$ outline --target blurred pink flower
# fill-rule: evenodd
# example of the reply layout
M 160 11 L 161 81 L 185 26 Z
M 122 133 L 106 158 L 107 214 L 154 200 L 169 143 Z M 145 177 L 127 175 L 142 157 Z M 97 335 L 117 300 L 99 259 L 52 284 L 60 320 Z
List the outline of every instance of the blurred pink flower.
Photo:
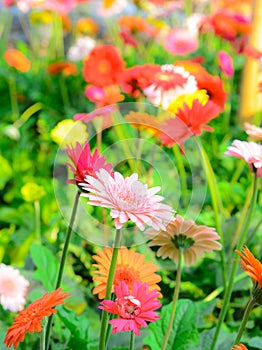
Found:
M 106 164 L 106 159 L 104 156 L 100 156 L 97 149 L 94 152 L 92 156 L 89 144 L 86 142 L 83 147 L 77 142 L 75 148 L 71 147 L 67 145 L 67 149 L 65 151 L 67 155 L 70 159 L 72 161 L 73 165 L 66 163 L 75 175 L 75 180 L 68 180 L 68 183 L 78 184 L 84 182 L 87 174 L 91 177 L 96 177 L 96 172 L 102 168 L 109 172 L 110 172 L 112 168 L 112 164 Z
M 134 282 L 131 294 L 125 282 L 120 282 L 118 286 L 115 286 L 116 299 L 114 301 L 110 300 L 104 300 L 99 308 L 119 317 L 109 321 L 109 324 L 112 324 L 113 328 L 112 333 L 114 334 L 120 332 L 133 331 L 136 335 L 140 336 L 140 330 L 143 325 L 146 329 L 148 327 L 147 322 L 155 322 L 159 317 L 154 311 L 158 309 L 161 305 L 157 298 L 159 294 L 157 290 L 149 292 L 147 283 L 138 282 Z
M 194 93 L 197 89 L 197 83 L 195 77 L 188 72 L 181 66 L 175 66 L 171 64 L 167 64 L 161 66 L 154 74 L 151 78 L 152 82 L 151 84 L 143 89 L 144 94 L 148 97 L 149 101 L 156 106 L 162 106 L 165 110 L 171 102 L 179 96 L 188 93 Z
M 2 263 L 0 266 L 0 304 L 3 306 L 4 310 L 9 310 L 15 312 L 22 310 L 26 301 L 25 297 L 29 283 L 20 273 L 19 270 L 15 269 L 11 266 L 8 266 Z
M 104 99 L 105 94 L 104 90 L 100 87 L 92 85 L 90 85 L 86 87 L 85 91 L 85 95 L 90 101 L 95 103 L 99 102 L 103 97 Z
M 146 224 L 156 229 L 163 229 L 168 223 L 170 221 L 174 219 L 173 215 L 174 211 L 170 206 L 160 203 L 164 198 L 158 195 L 154 195 L 160 190 L 160 187 L 155 187 L 148 190 L 147 186 L 138 181 L 138 174 L 133 174 L 129 177 L 124 178 L 120 173 L 114 172 L 112 176 L 105 169 L 100 169 L 100 171 L 96 173 L 96 178 L 89 176 L 85 176 L 85 182 L 79 184 L 87 193 L 83 193 L 82 196 L 90 198 L 88 204 L 99 206 L 111 209 L 110 217 L 114 218 L 114 222 L 117 229 L 122 228 L 124 224 L 129 220 L 133 221 L 142 232 L 145 228 L 145 224 Z
M 99 16 L 106 17 L 110 17 L 114 15 L 120 14 L 128 4 L 128 1 L 126 0 L 101 0 L 99 1 L 95 0 L 95 5 L 97 9 L 97 13 Z
M 76 6 L 78 2 L 75 0 L 45 0 L 41 5 L 41 2 L 39 7 L 40 7 L 46 10 L 53 11 L 58 13 L 61 15 L 65 15 L 69 12 Z
M 246 122 L 245 124 L 244 122 L 244 128 L 246 132 L 250 137 L 253 140 L 258 141 L 262 141 L 262 127 L 258 127 L 254 125 L 250 124 Z
M 245 160 L 249 166 L 250 170 L 256 172 L 257 177 L 262 177 L 262 145 L 258 144 L 254 142 L 249 142 L 237 140 L 234 140 L 231 146 L 229 146 L 227 152 L 225 152 L 225 155 L 231 156 Z
M 222 72 L 226 75 L 225 76 L 229 78 L 233 76 L 234 75 L 234 71 L 233 62 L 231 57 L 227 52 L 223 51 L 219 51 L 218 54 L 218 61 L 221 72 Z
M 176 220 L 169 224 L 167 226 L 165 230 L 159 232 L 152 229 L 146 230 L 146 235 L 152 240 L 149 244 L 149 246 L 161 246 L 157 252 L 157 256 L 160 256 L 164 259 L 168 257 L 176 263 L 178 262 L 179 248 L 183 250 L 183 256 L 185 260 L 185 264 L 189 266 L 197 261 L 197 256 L 203 257 L 205 252 L 211 252 L 214 250 L 221 250 L 221 244 L 217 241 L 219 237 L 214 228 L 201 225 L 196 225 L 194 221 L 189 220 L 185 220 L 180 215 L 176 215 Z
M 197 50 L 198 46 L 198 36 L 194 33 L 192 33 L 186 29 L 180 28 L 179 29 L 175 29 L 170 32 L 166 37 L 164 41 L 164 46 L 166 50 L 172 54 L 177 55 L 186 55 L 193 52 Z

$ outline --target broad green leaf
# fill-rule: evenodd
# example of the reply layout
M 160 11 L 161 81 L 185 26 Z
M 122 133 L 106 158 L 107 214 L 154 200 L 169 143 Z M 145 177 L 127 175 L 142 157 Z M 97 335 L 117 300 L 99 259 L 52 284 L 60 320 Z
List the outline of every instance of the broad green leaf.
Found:
M 49 292 L 54 290 L 58 269 L 59 264 L 57 260 L 53 255 L 51 251 L 45 247 L 37 244 L 33 244 L 30 250 L 32 259 L 34 263 L 37 268 L 36 272 L 34 273 L 34 277 L 42 282 L 44 286 Z
M 174 322 L 171 330 L 169 339 L 167 345 L 167 349 L 184 350 L 193 349 L 198 344 L 199 340 L 199 335 L 196 326 L 198 314 L 198 309 L 195 303 L 189 300 L 182 299 L 178 301 L 176 311 Z M 150 324 L 148 329 L 150 333 L 150 335 L 144 339 L 144 344 L 149 345 L 152 350 L 160 350 L 168 324 L 172 307 L 172 303 L 171 303 L 161 309 L 160 318 L 157 322 Z
M 213 300 L 208 302 L 200 301 L 202 302 L 197 302 L 196 305 L 198 309 L 198 315 L 197 324 L 196 324 L 198 329 L 201 328 L 209 328 L 212 326 L 213 322 L 213 318 L 212 313 L 217 302 L 217 298 Z

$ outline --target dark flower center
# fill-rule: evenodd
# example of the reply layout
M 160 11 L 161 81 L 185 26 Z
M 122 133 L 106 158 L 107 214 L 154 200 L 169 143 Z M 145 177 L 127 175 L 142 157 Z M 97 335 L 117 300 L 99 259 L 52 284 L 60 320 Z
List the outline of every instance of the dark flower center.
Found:
M 187 250 L 192 246 L 193 246 L 195 242 L 192 238 L 188 237 L 187 236 L 183 234 L 178 234 L 180 235 L 177 235 L 171 239 L 172 242 L 177 249 Z

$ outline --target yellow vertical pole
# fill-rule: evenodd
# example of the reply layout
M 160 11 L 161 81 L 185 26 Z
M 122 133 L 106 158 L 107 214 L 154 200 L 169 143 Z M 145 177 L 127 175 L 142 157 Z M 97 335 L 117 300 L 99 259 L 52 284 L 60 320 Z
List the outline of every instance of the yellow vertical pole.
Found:
M 262 93 L 258 93 L 258 85 L 262 78 L 262 69 L 259 61 L 251 58 L 247 58 L 243 71 L 240 92 L 239 119 L 240 123 L 248 122 L 253 123 L 255 114 L 262 110 Z M 260 51 L 262 51 L 262 0 L 254 0 L 253 5 L 253 14 L 252 27 L 250 35 L 249 44 Z

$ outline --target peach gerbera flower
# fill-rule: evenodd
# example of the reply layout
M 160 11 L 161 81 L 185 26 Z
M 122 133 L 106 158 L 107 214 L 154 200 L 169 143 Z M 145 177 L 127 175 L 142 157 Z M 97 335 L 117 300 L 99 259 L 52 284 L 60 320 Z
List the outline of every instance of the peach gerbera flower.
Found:
M 234 140 L 231 146 L 229 146 L 227 152 L 225 152 L 225 155 L 231 156 L 245 160 L 247 164 L 248 164 L 251 171 L 256 171 L 257 178 L 258 177 L 262 177 L 262 145 L 258 144 L 254 142 L 249 142 L 237 140 Z
M 25 297 L 29 283 L 20 273 L 19 270 L 15 269 L 11 266 L 8 266 L 2 263 L 0 266 L 0 303 L 5 310 L 9 310 L 15 312 L 22 310 L 26 301 Z
M 241 344 L 237 345 L 233 345 L 235 346 L 230 350 L 248 350 L 248 349 L 245 345 Z
M 26 309 L 22 310 L 19 314 L 15 319 L 13 324 L 8 328 L 4 343 L 8 347 L 14 346 L 14 350 L 18 347 L 18 343 L 24 341 L 24 338 L 27 331 L 30 333 L 36 332 L 40 332 L 42 328 L 41 322 L 43 318 L 51 315 L 57 312 L 57 310 L 53 308 L 59 305 L 64 304 L 64 299 L 70 297 L 70 294 L 66 292 L 62 292 L 62 288 L 58 288 L 58 289 L 50 293 L 45 293 L 42 298 L 31 303 Z
M 155 322 L 159 317 L 154 311 L 162 306 L 157 299 L 159 294 L 156 290 L 150 291 L 148 289 L 148 284 L 139 282 L 134 282 L 131 293 L 125 282 L 121 281 L 119 285 L 114 288 L 116 296 L 116 300 L 104 300 L 99 308 L 119 317 L 112 319 L 108 323 L 113 325 L 112 333 L 114 334 L 120 332 L 133 331 L 136 335 L 140 336 L 140 330 L 143 325 L 146 329 L 148 327 L 147 322 Z
M 160 287 L 156 284 L 161 281 L 161 277 L 156 272 L 158 267 L 151 262 L 145 262 L 145 256 L 124 247 L 119 248 L 115 273 L 114 277 L 113 286 L 118 286 L 123 281 L 125 282 L 130 292 L 135 281 L 140 281 L 143 283 L 147 283 L 149 287 L 149 291 L 154 290 L 160 291 Z M 106 288 L 113 249 L 111 247 L 107 247 L 103 250 L 99 250 L 92 258 L 98 263 L 92 265 L 98 269 L 94 273 L 93 281 L 100 283 L 93 289 L 93 294 L 98 294 L 99 299 L 103 299 L 105 296 Z
M 236 252 L 241 258 L 240 262 L 241 266 L 241 267 L 252 279 L 254 283 L 258 283 L 261 289 L 262 287 L 262 265 L 260 261 L 254 257 L 254 256 L 246 246 L 242 248 L 242 252 L 236 250 Z
M 221 244 L 217 241 L 219 237 L 214 228 L 198 225 L 194 222 L 190 220 L 186 221 L 180 215 L 176 215 L 176 220 L 168 224 L 165 230 L 158 232 L 154 230 L 150 229 L 146 232 L 150 239 L 152 239 L 148 246 L 161 246 L 157 252 L 157 256 L 160 256 L 164 259 L 168 257 L 177 263 L 179 254 L 179 249 L 183 249 L 183 255 L 185 260 L 185 264 L 188 266 L 196 262 L 198 256 L 204 257 L 204 252 L 211 252 L 214 250 L 221 250 Z
M 89 193 L 82 193 L 82 196 L 90 198 L 88 204 L 96 206 L 99 206 L 111 209 L 110 217 L 114 218 L 114 222 L 117 229 L 121 229 L 126 222 L 130 220 L 134 222 L 142 232 L 145 228 L 145 224 L 151 226 L 157 230 L 164 229 L 169 222 L 174 219 L 174 211 L 170 206 L 160 203 L 164 198 L 156 194 L 162 188 L 158 187 L 148 189 L 147 186 L 138 181 L 138 174 L 133 174 L 129 177 L 124 178 L 120 173 L 116 172 L 112 175 L 102 168 L 96 174 L 96 178 L 87 175 L 85 178 L 85 183 L 78 184 Z
M 27 57 L 22 53 L 18 50 L 14 49 L 9 49 L 5 52 L 4 57 L 5 60 L 9 66 L 13 67 L 19 71 L 23 72 L 27 72 L 30 70 L 31 64 Z
M 123 74 L 125 63 L 120 55 L 119 51 L 115 47 L 111 45 L 102 45 L 97 47 L 92 50 L 84 61 L 83 74 L 85 79 L 88 83 L 93 84 L 100 87 L 104 87 L 109 85 L 113 85 L 118 83 L 121 76 Z
M 152 136 L 156 136 L 161 132 L 160 129 L 160 121 L 155 116 L 147 114 L 148 113 L 143 113 L 131 111 L 130 113 L 125 116 L 125 119 L 136 129 L 140 131 L 143 130 L 147 130 Z

